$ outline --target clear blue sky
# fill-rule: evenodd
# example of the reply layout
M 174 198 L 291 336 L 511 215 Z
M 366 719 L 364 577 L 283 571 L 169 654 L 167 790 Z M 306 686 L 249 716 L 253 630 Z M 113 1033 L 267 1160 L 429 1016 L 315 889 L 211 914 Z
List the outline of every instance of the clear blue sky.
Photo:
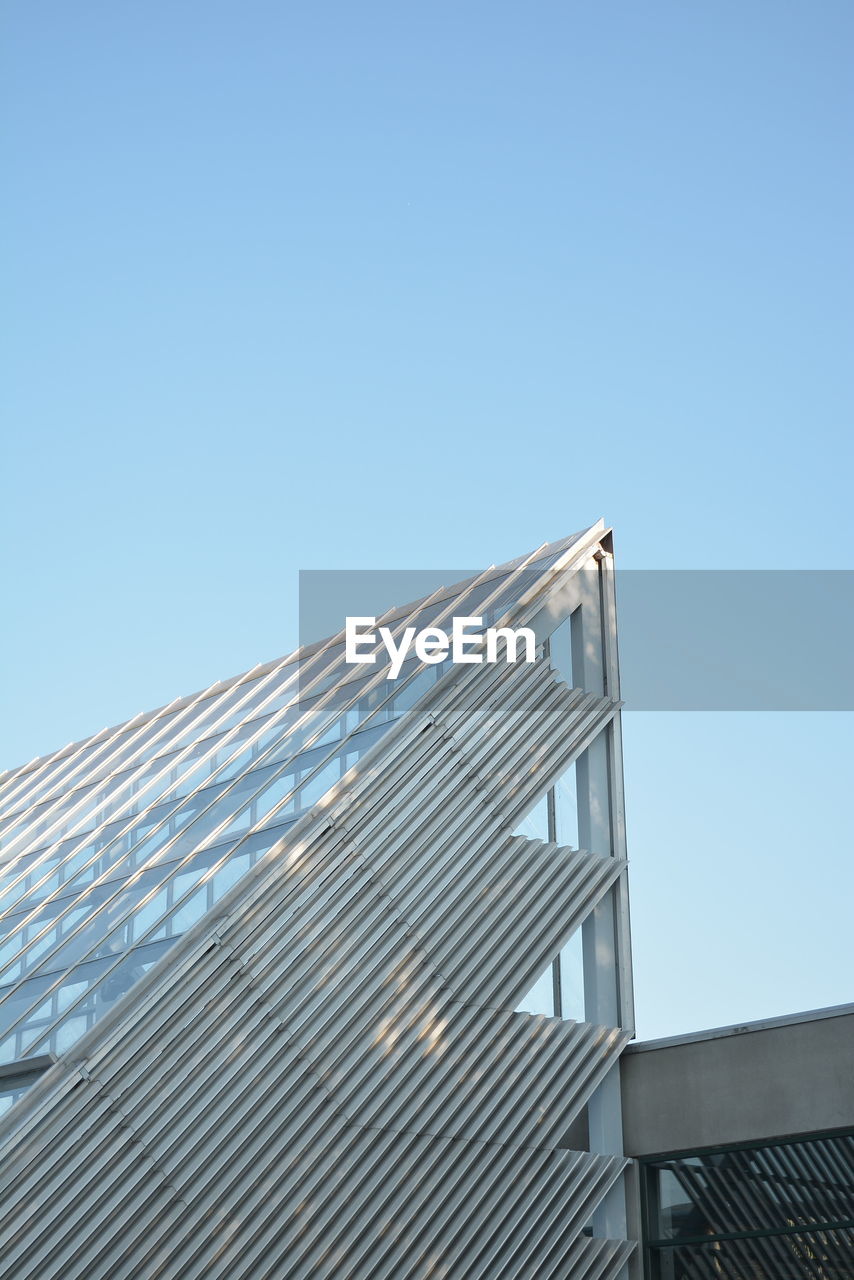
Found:
M 1 767 L 10 766 L 294 647 L 299 568 L 468 567 L 502 560 L 606 516 L 623 567 L 852 567 L 852 125 L 854 9 L 848 2 L 446 4 L 116 3 L 5 3 L 2 20 L 4 600 Z M 850 715 L 651 715 L 626 716 L 639 1032 L 648 1036 L 853 999 Z

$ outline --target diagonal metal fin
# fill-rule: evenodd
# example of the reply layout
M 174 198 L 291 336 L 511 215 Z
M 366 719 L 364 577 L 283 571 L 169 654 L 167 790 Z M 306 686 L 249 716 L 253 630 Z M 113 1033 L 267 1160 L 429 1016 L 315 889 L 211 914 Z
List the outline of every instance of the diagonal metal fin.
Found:
M 527 667 L 466 669 L 416 706 L 370 754 L 43 1078 L 0 1126 L 0 1190 L 5 1198 L 0 1253 L 15 1280 L 126 1280 L 143 1275 L 165 1280 L 249 1280 L 268 1274 L 300 1280 L 426 1276 L 614 1280 L 632 1245 L 586 1237 L 582 1230 L 626 1162 L 562 1149 L 568 1126 L 617 1058 L 627 1032 L 511 1012 L 511 1004 L 623 869 L 621 862 L 509 836 L 517 820 L 615 713 L 616 703 L 567 689 L 545 663 Z

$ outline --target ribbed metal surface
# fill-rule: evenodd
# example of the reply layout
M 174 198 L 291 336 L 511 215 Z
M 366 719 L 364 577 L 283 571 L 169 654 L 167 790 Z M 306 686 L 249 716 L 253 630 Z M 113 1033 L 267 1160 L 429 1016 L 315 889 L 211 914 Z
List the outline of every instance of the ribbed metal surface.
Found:
M 518 819 L 615 714 L 616 703 L 566 689 L 546 664 L 457 669 L 428 694 L 377 746 L 16 1105 L 0 1128 L 3 1277 L 182 1277 L 523 1277 L 603 1280 L 616 1276 L 633 1246 L 580 1234 L 626 1161 L 563 1150 L 567 1128 L 628 1038 L 621 1031 L 512 1013 L 516 1000 L 621 871 L 622 863 L 508 836 Z

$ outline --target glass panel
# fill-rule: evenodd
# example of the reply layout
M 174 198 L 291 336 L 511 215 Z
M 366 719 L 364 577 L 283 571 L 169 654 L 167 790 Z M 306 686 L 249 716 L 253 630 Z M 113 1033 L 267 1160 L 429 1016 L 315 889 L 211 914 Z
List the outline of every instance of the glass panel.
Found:
M 53 798 L 60 794 L 79 797 L 78 789 L 85 777 L 87 783 L 115 774 L 129 762 L 137 769 L 142 762 L 184 747 L 215 723 L 219 732 L 252 716 L 257 706 L 293 677 L 295 663 L 289 663 L 250 681 L 244 680 L 224 691 L 200 698 L 198 702 L 172 712 L 164 712 L 147 724 L 129 728 L 124 727 L 97 743 L 85 744 L 63 759 L 41 769 L 34 769 L 28 782 L 7 790 L 7 804 L 14 804 L 15 810 L 28 809 L 41 798 Z M 153 767 L 153 771 L 162 766 L 162 761 Z
M 0 1117 L 15 1104 L 14 1103 L 28 1090 L 30 1082 L 20 1085 L 16 1087 L 6 1087 L 0 1088 Z
M 171 922 L 175 935 L 185 932 L 203 916 L 208 909 L 209 901 L 209 886 L 203 885 L 181 903 L 180 907 L 175 912 Z M 176 886 L 176 892 L 180 892 L 180 888 Z
M 561 1017 L 566 1020 L 585 1021 L 583 952 L 582 941 L 582 930 L 578 928 L 561 951 L 559 959 L 560 973 Z
M 653 1240 L 690 1239 L 707 1236 L 847 1220 L 854 1218 L 854 1135 L 841 1135 L 837 1136 L 703 1154 L 658 1161 L 648 1165 L 651 1213 L 650 1230 Z
M 422 670 L 408 685 L 395 695 L 390 708 L 390 717 L 398 717 L 402 715 L 413 706 L 434 681 L 433 672 L 429 669 Z M 447 663 L 435 664 L 442 674 L 447 668 Z M 410 674 L 405 665 L 400 679 Z
M 805 1233 L 788 1234 L 747 1239 L 720 1240 L 651 1251 L 653 1280 L 791 1280 L 854 1280 L 854 1231 L 844 1228 Z
M 300 787 L 297 799 L 297 806 L 301 809 L 306 809 L 312 806 L 341 776 L 340 758 L 335 758 Z
M 62 964 L 69 964 L 72 957 L 81 957 L 85 947 L 90 948 L 85 963 L 78 965 L 64 981 L 57 985 L 57 966 L 35 980 L 0 990 L 0 1025 L 8 1029 L 42 993 L 47 993 L 47 1000 L 28 1016 L 10 1039 L 6 1061 L 22 1055 L 27 1029 L 39 1023 L 46 1024 L 59 1015 L 96 981 L 104 966 L 91 966 L 90 959 L 112 960 L 131 943 L 138 941 L 160 920 L 166 921 L 147 941 L 166 939 L 171 943 L 192 924 L 220 897 L 280 838 L 287 828 L 279 826 L 245 841 L 239 852 L 183 902 L 178 902 L 227 852 L 227 847 L 200 854 L 146 903 L 110 929 L 112 920 L 125 912 L 163 876 L 168 875 L 172 869 L 168 864 L 141 877 L 104 912 L 61 950 Z M 96 1017 L 104 1004 L 90 1003 Z M 78 914 L 68 926 L 68 931 L 80 921 Z M 171 915 L 167 913 L 172 902 L 177 904 Z
M 579 848 L 576 767 L 574 762 L 559 779 L 554 788 L 555 826 L 555 839 L 559 844 L 573 848 Z
M 572 687 L 573 679 L 571 631 L 571 620 L 567 616 L 549 636 L 549 657 L 552 665 L 566 683 Z
M 113 957 L 87 963 L 71 971 L 63 982 L 39 1008 L 33 1011 L 11 1039 L 16 1041 L 14 1058 L 50 1052 L 60 1053 L 69 1047 L 151 967 L 174 941 L 170 939 L 135 948 L 116 965 Z M 70 1002 L 67 987 L 76 987 L 73 993 L 75 998 L 86 992 L 84 1000 L 75 1006 L 72 1015 L 47 1034 L 39 1036 L 40 1029 L 46 1031 Z M 100 983 L 101 976 L 109 967 L 110 971 Z
M 550 1017 L 555 1016 L 554 999 L 554 982 L 553 967 L 551 963 L 526 995 L 520 1002 L 515 1011 L 538 1014 L 543 1014 Z
M 107 821 L 111 815 L 123 811 L 126 817 L 144 803 L 149 806 L 159 795 L 167 793 L 180 774 L 185 775 L 178 791 L 185 792 L 201 780 L 197 773 L 186 772 L 197 752 L 187 749 L 187 742 L 211 724 L 215 724 L 220 738 L 226 727 L 239 722 L 273 691 L 278 677 L 269 675 L 260 682 L 261 687 L 253 691 L 254 682 L 245 682 L 227 695 L 205 700 L 204 704 L 158 718 L 133 746 L 131 768 L 116 773 L 116 760 L 111 756 L 108 762 L 112 777 L 100 784 L 92 782 L 90 766 L 83 771 L 86 783 L 35 810 L 30 809 L 21 827 L 30 843 L 42 836 L 55 841 L 69 830 L 81 833 Z M 240 735 L 234 735 L 223 751 L 229 757 L 239 748 Z M 239 710 L 225 720 L 223 714 L 228 704 L 240 702 Z M 140 751 L 138 746 L 154 734 L 156 747 Z M 172 774 L 167 767 L 170 760 L 175 759 L 179 746 L 183 754 Z M 177 715 L 181 731 L 169 733 L 170 723 Z M 215 739 L 208 744 L 208 752 L 217 745 Z M 46 813 L 43 821 L 37 820 L 40 812 Z
M 524 836 L 530 839 L 536 839 L 548 842 L 550 838 L 549 829 L 548 797 L 544 796 L 525 816 L 516 827 L 514 834 Z

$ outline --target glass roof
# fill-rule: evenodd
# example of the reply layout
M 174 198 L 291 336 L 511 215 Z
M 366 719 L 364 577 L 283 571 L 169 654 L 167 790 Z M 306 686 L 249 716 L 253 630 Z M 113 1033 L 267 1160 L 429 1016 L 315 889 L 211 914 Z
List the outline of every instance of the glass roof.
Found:
M 408 659 L 397 681 L 383 679 L 384 667 L 346 667 L 340 636 L 133 720 L 0 777 L 0 1064 L 65 1051 L 318 800 L 448 668 Z M 483 614 L 485 626 L 494 622 L 584 534 L 577 534 L 379 618 L 398 635 L 406 625 L 439 625 L 459 612 Z

